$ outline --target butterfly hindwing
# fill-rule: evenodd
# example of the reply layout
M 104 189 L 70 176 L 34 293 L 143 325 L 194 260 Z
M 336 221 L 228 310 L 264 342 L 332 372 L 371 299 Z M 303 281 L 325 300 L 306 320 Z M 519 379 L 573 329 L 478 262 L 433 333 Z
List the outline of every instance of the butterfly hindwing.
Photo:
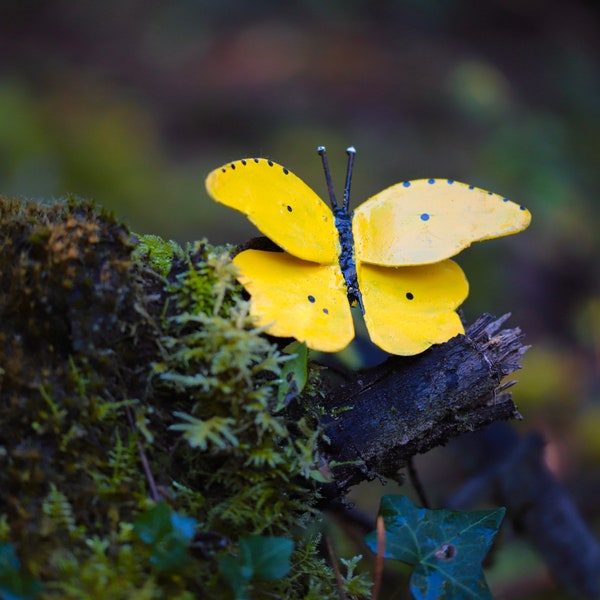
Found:
M 413 355 L 423 351 L 433 344 L 443 342 L 464 331 L 456 310 L 468 295 L 468 283 L 462 270 L 454 261 L 446 260 L 429 265 L 393 268 L 363 263 L 357 266 L 357 274 L 365 311 L 364 318 L 370 336 L 373 342 L 388 352 L 399 355 Z
M 332 211 L 309 186 L 283 166 L 263 158 L 248 158 L 235 161 L 213 171 L 208 176 L 206 182 L 207 191 L 216 201 L 244 213 L 259 230 L 284 250 L 299 258 L 323 264 L 338 264 L 339 242 Z
M 234 262 L 240 270 L 239 281 L 251 295 L 251 313 L 255 318 L 257 325 L 264 327 L 267 333 L 281 337 L 293 337 L 312 348 L 327 352 L 336 352 L 348 345 L 354 336 L 354 328 L 344 280 L 339 265 L 321 265 L 298 259 L 285 253 L 247 250 L 235 256 Z
M 396 184 L 386 189 L 367 200 L 354 211 L 353 224 L 356 260 L 379 265 L 395 266 L 429 264 L 454 256 L 473 242 L 516 233 L 526 228 L 531 218 L 529 211 L 500 196 L 475 187 L 451 180 L 439 179 L 423 179 Z

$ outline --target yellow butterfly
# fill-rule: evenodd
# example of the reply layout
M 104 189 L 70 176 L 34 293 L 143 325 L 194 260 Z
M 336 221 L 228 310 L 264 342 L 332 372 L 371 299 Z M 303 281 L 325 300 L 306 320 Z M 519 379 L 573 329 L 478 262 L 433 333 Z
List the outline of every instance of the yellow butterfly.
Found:
M 340 208 L 336 201 L 324 146 L 319 147 L 331 201 L 331 209 L 305 183 L 284 167 L 264 158 L 246 158 L 225 165 L 211 172 L 206 179 L 207 191 L 214 200 L 241 212 L 285 252 L 246 250 L 234 257 L 240 272 L 239 280 L 251 296 L 251 313 L 268 334 L 283 337 L 293 337 L 315 350 L 334 352 L 345 348 L 355 336 L 350 306 L 359 303 L 371 340 L 383 349 L 398 356 L 417 354 L 464 331 L 456 310 L 468 295 L 468 283 L 462 269 L 449 258 L 476 241 L 517 233 L 528 226 L 531 216 L 528 210 L 498 195 L 449 179 L 423 179 L 398 183 L 371 197 L 351 214 L 348 209 L 351 178 L 355 149 L 347 148 L 349 158 L 343 204 Z

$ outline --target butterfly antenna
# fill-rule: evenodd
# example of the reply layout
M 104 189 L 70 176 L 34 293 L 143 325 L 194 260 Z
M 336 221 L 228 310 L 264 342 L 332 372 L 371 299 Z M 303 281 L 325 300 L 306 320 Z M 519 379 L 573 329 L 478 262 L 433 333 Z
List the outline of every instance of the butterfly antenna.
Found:
M 325 146 L 319 146 L 317 150 L 322 160 L 326 182 L 330 199 L 331 205 L 333 210 L 337 210 L 337 201 L 335 195 L 334 189 L 327 157 L 326 152 Z
M 355 147 L 351 146 L 346 149 L 348 156 L 348 161 L 346 179 L 344 191 L 343 206 L 343 210 L 347 213 L 349 209 L 351 180 L 353 169 L 354 159 L 356 152 Z

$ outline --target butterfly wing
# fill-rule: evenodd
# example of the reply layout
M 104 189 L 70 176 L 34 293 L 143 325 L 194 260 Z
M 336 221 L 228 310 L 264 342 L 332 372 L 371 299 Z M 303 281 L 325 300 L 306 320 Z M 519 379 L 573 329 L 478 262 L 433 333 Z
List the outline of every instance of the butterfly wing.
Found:
M 332 211 L 304 182 L 284 167 L 266 159 L 248 158 L 230 163 L 211 172 L 206 179 L 206 187 L 209 194 L 216 201 L 244 213 L 261 232 L 286 251 L 299 258 L 323 264 L 337 264 L 339 241 Z
M 526 228 L 529 224 L 531 216 L 528 210 L 498 195 L 453 180 L 433 179 L 424 179 L 395 184 L 369 199 L 355 210 L 353 220 L 356 259 L 367 263 L 390 266 L 418 265 L 434 263 L 453 256 L 476 241 L 494 238 L 516 233 Z
M 239 281 L 251 295 L 251 312 L 259 326 L 265 327 L 266 332 L 278 337 L 294 337 L 312 349 L 335 353 L 348 345 L 354 336 L 354 328 L 343 276 L 338 265 L 321 265 L 301 260 L 285 253 L 248 250 L 237 255 L 233 261 L 240 270 Z
M 434 343 L 441 343 L 464 331 L 456 310 L 468 295 L 468 283 L 462 269 L 450 259 L 430 265 L 392 268 L 363 263 L 357 266 L 358 283 L 362 293 L 365 323 L 372 341 L 387 352 L 399 355 L 413 355 L 422 352 Z

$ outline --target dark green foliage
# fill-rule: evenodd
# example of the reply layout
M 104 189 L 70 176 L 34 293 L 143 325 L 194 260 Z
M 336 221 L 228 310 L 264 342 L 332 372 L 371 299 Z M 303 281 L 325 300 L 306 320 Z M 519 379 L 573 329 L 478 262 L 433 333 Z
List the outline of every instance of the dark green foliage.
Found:
M 470 512 L 445 509 L 441 510 L 430 510 L 419 508 L 404 496 L 384 496 L 381 501 L 379 514 L 383 517 L 385 525 L 385 557 L 401 561 L 414 566 L 411 578 L 411 591 L 416 599 L 423 600 L 472 598 L 477 599 L 491 598 L 481 565 L 499 528 L 505 513 L 505 508 Z M 377 535 L 373 533 L 367 537 L 367 543 L 373 551 L 377 551 Z
M 166 503 L 162 502 L 155 505 L 150 509 L 138 517 L 134 523 L 134 530 L 143 542 L 151 548 L 150 562 L 160 571 L 185 571 L 190 562 L 189 545 L 195 533 L 196 521 L 192 518 L 180 515 L 172 510 Z
M 290 570 L 290 558 L 293 551 L 293 542 L 286 538 L 252 536 L 239 539 L 239 553 L 238 557 L 226 556 L 220 560 L 222 577 L 233 590 L 236 600 L 243 600 L 248 598 L 248 584 L 253 579 L 266 581 L 279 579 L 287 575 Z

